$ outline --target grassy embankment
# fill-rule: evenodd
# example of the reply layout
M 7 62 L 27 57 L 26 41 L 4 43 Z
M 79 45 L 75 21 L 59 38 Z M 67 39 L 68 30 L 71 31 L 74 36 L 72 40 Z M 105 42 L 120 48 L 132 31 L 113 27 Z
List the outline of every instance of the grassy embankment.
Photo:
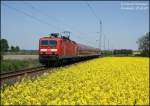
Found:
M 27 68 L 37 66 L 41 64 L 37 61 L 39 60 L 3 60 L 1 63 L 1 73 L 3 73 L 13 71 L 19 70 Z

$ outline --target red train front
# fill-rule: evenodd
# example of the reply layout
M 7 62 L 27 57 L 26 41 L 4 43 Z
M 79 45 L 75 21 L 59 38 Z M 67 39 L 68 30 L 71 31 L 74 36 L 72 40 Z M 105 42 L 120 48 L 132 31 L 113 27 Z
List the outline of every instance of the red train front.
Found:
M 100 55 L 100 51 L 101 50 L 97 49 L 87 46 L 81 44 L 77 44 L 77 43 L 69 39 L 69 37 L 61 36 L 57 33 L 54 33 L 52 34 L 48 37 L 46 37 L 40 38 L 39 43 L 39 59 L 40 63 L 47 65 L 51 65 L 57 62 L 58 64 L 58 62 L 69 61 L 78 60 L 82 58 L 91 57 L 95 57 Z

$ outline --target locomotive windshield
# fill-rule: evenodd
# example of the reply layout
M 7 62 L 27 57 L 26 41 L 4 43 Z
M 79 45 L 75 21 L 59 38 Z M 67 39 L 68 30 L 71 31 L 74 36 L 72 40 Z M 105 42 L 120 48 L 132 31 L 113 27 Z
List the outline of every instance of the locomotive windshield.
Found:
M 40 44 L 40 45 L 47 46 L 48 46 L 48 40 L 42 40 Z
M 57 43 L 56 40 L 49 40 L 49 46 L 56 46 Z
M 42 40 L 40 44 L 40 45 L 45 46 L 56 46 L 57 43 L 56 40 Z

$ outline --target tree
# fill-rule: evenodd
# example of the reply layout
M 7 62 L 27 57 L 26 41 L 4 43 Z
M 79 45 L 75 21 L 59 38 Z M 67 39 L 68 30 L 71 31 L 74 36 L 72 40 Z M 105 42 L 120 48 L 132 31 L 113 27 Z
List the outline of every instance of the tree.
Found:
M 15 50 L 16 48 L 16 52 L 19 52 L 20 50 L 19 46 L 16 46 Z
M 15 46 L 11 46 L 11 52 L 19 52 L 20 50 L 19 46 L 13 47 Z
M 11 46 L 11 52 L 15 52 L 15 47 L 13 46 Z
M 9 48 L 9 47 L 8 43 L 6 39 L 1 39 L 0 42 L 1 49 L 0 47 L 2 53 L 7 52 Z
M 3 60 L 3 56 L 4 52 L 7 52 L 9 48 L 8 41 L 5 39 L 0 39 L 0 52 L 1 50 L 0 55 L 0 60 Z
M 141 51 L 141 55 L 144 56 L 150 56 L 149 49 L 150 45 L 149 40 L 149 34 L 150 32 L 149 32 L 147 33 L 143 36 L 144 37 L 139 38 L 137 42 L 139 51 Z

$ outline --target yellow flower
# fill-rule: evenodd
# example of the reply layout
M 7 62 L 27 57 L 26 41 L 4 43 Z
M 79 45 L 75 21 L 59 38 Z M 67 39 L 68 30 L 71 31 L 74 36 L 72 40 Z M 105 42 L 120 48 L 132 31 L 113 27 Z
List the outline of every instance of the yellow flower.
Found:
M 104 58 L 99 58 L 79 63 L 64 67 L 53 69 L 54 72 L 49 74 L 39 77 L 33 81 L 25 78 L 20 82 L 18 82 L 11 86 L 6 86 L 4 90 L 1 90 L 1 104 L 4 105 L 48 105 L 82 105 L 80 104 L 88 105 L 86 104 L 93 105 L 135 105 L 133 104 L 141 105 L 145 105 L 149 104 L 149 58 L 123 57 L 122 58 L 118 57 L 106 57 Z

